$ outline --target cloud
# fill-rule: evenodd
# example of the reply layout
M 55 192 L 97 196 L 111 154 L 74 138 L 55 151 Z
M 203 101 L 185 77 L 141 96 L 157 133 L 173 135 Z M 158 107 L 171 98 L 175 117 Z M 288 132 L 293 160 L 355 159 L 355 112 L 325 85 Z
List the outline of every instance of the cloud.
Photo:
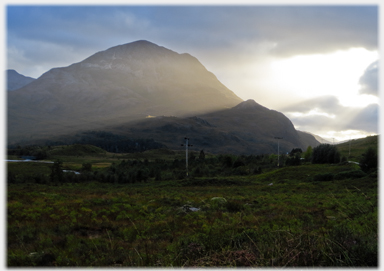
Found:
M 322 96 L 298 102 L 298 103 L 283 108 L 282 112 L 290 119 L 297 129 L 314 133 L 320 134 L 330 130 L 339 129 L 339 125 L 336 123 L 340 122 L 340 115 L 346 111 L 346 107 L 342 106 L 337 98 L 338 97 L 327 95 L 329 96 Z
M 169 5 L 157 6 L 126 5 L 122 6 L 50 6 L 38 5 L 34 6 L 11 5 L 7 7 L 7 44 L 23 50 L 25 58 L 32 58 L 37 49 L 36 44 L 52 44 L 51 54 L 62 55 L 56 48 L 64 47 L 66 52 L 84 56 L 79 61 L 98 51 L 104 50 L 116 45 L 131 42 L 142 38 L 182 53 L 187 52 L 199 58 L 200 53 L 204 55 L 218 51 L 227 57 L 231 55 L 233 59 L 250 57 L 250 53 L 262 55 L 268 54 L 285 57 L 300 54 L 324 53 L 356 47 L 362 47 L 373 50 L 377 49 L 377 32 L 378 10 L 377 6 L 281 6 L 275 5 L 267 6 L 261 5 L 235 6 L 231 5 L 173 6 Z M 68 65 L 72 58 L 68 56 Z
M 364 130 L 371 133 L 378 133 L 378 125 L 379 109 L 379 105 L 377 104 L 372 104 L 360 110 L 356 115 L 350 122 L 345 124 L 345 129 L 358 130 Z
M 378 128 L 379 104 L 371 104 L 364 108 L 348 107 L 342 106 L 336 97 L 332 96 L 323 96 L 316 98 L 307 100 L 285 108 L 282 110 L 292 122 L 299 130 L 321 134 L 330 131 L 339 131 L 354 130 L 363 131 L 378 134 Z
M 377 6 L 310 6 L 297 8 L 294 6 L 278 9 L 273 17 L 274 21 L 269 24 L 264 24 L 262 35 L 277 43 L 272 52 L 280 56 L 289 56 L 299 54 L 311 54 L 332 52 L 336 50 L 345 50 L 354 47 L 363 47 L 370 50 L 376 50 L 378 41 L 377 27 L 378 19 L 378 13 Z
M 345 107 L 341 105 L 337 97 L 329 95 L 325 96 L 322 96 L 302 101 L 292 105 L 290 105 L 282 109 L 283 112 L 291 113 L 298 112 L 305 114 L 305 113 L 309 113 L 310 111 L 317 110 L 318 112 L 322 112 L 326 113 L 330 115 L 334 114 L 338 114 L 346 109 L 345 108 Z
M 328 117 L 323 115 L 314 115 L 296 116 L 288 114 L 289 119 L 291 120 L 294 125 L 298 130 L 305 131 L 313 133 L 318 134 L 324 133 L 330 129 L 334 128 L 334 124 L 333 126 L 334 121 Z M 316 127 L 316 129 L 314 132 L 314 127 Z
M 367 94 L 371 95 L 378 96 L 378 73 L 379 63 L 380 62 L 376 61 L 374 62 L 368 66 L 364 73 L 361 77 L 359 81 L 359 84 L 361 87 L 359 91 L 360 94 Z
M 265 47 L 264 52 L 279 57 L 288 57 L 300 54 L 324 54 L 333 52 L 337 50 L 344 50 L 361 47 L 371 50 L 377 50 L 378 45 L 378 6 L 354 6 L 350 5 L 338 6 L 272 6 L 250 5 L 248 6 L 231 6 L 157 7 L 157 16 L 153 19 L 158 29 L 163 33 L 167 40 L 177 44 L 183 44 L 183 48 L 199 48 L 199 50 L 231 48 L 236 49 L 240 47 L 236 54 L 241 54 L 241 48 L 256 47 Z
M 52 68 L 66 66 L 82 60 L 99 51 L 105 50 L 113 46 L 141 39 L 144 33 L 151 33 L 147 28 L 149 22 L 145 19 L 141 20 L 135 12 L 135 8 L 123 11 L 115 6 L 31 6 L 7 6 L 7 30 L 8 68 L 14 68 L 24 74 L 33 73 L 37 78 L 37 71 L 45 72 Z M 18 52 L 18 56 L 13 52 Z

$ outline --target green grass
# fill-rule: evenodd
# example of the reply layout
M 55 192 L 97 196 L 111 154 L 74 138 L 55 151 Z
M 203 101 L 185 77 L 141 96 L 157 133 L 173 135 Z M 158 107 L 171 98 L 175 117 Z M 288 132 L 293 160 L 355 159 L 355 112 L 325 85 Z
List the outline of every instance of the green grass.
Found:
M 50 182 L 52 164 L 36 163 L 8 163 L 7 208 L 7 267 L 57 266 L 62 267 L 289 267 L 378 267 L 378 185 L 377 171 L 363 173 L 357 164 L 313 164 L 276 168 L 274 157 L 243 157 L 206 155 L 205 161 L 191 161 L 189 178 L 185 178 L 185 155 L 184 151 L 154 150 L 132 154 L 117 154 L 102 152 L 90 146 L 82 147 L 60 146 L 49 149 L 47 160 L 63 160 L 63 169 L 81 170 L 84 163 L 92 163 L 91 173 L 82 172 L 80 179 L 66 178 L 66 183 Z M 357 141 L 353 155 L 357 157 L 377 140 Z M 154 169 L 161 170 L 162 179 L 156 181 L 156 174 L 149 173 Z M 137 178 L 138 171 L 147 176 L 142 179 Z M 340 152 L 345 152 L 345 146 L 340 145 Z M 115 181 L 122 176 L 125 183 Z
M 73 144 L 75 145 L 67 145 L 61 146 L 51 147 L 51 150 L 49 150 L 49 155 L 52 156 L 74 156 L 95 155 L 99 155 L 106 154 L 106 151 L 100 148 L 95 146 L 89 145 Z
M 377 266 L 377 178 L 367 175 L 356 179 L 350 178 L 325 182 L 314 182 L 311 176 L 325 172 L 336 173 L 355 170 L 354 166 L 307 165 L 298 167 L 287 167 L 255 176 L 221 178 L 222 185 L 192 185 L 183 180 L 176 181 L 140 183 L 129 185 L 117 185 L 92 182 L 54 186 L 35 184 L 13 184 L 8 186 L 7 266 L 65 266 L 69 267 L 92 266 L 111 267 L 115 266 L 136 267 L 226 266 L 230 267 L 245 266 L 259 267 L 308 266 L 326 267 L 333 266 Z M 215 197 L 224 197 L 226 201 L 211 201 Z M 198 212 L 189 212 L 189 207 L 199 208 Z M 193 178 L 189 181 L 203 181 L 207 178 Z
M 347 142 L 340 144 L 337 145 L 337 149 L 338 149 L 341 155 L 346 157 L 351 161 L 359 162 L 360 159 L 362 154 L 370 147 L 377 151 L 378 151 L 378 146 L 379 136 L 369 136 L 365 138 L 351 140 L 350 142 Z

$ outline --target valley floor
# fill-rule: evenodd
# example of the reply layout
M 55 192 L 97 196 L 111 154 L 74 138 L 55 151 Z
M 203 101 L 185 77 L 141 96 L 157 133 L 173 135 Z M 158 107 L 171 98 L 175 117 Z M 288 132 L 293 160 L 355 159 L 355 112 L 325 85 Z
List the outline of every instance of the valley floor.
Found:
M 378 205 L 377 174 L 326 181 L 313 181 L 313 175 L 323 172 L 343 172 L 353 169 L 354 165 L 307 165 L 278 169 L 257 175 L 216 178 L 193 178 L 176 181 L 153 181 L 131 184 L 111 184 L 95 182 L 71 183 L 56 185 L 26 183 L 22 184 L 9 184 L 7 188 L 7 267 L 57 266 L 64 267 L 204 267 L 224 266 L 275 267 L 294 266 L 339 267 L 352 266 L 357 267 L 378 266 Z

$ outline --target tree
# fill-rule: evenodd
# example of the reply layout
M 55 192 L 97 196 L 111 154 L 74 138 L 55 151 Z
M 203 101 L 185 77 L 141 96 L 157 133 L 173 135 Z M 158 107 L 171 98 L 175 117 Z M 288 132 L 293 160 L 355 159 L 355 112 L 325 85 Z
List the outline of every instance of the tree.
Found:
M 304 157 L 306 161 L 310 161 L 311 159 L 312 153 L 313 151 L 312 146 L 308 146 L 304 154 Z
M 196 157 L 195 153 L 191 151 L 189 154 L 189 159 L 190 161 L 194 161 L 196 158 Z
M 224 155 L 220 157 L 222 158 L 222 163 L 224 167 L 228 168 L 232 167 L 233 161 L 232 156 L 228 155 Z
M 289 154 L 290 157 L 295 157 L 297 153 L 298 154 L 301 155 L 302 151 L 301 148 L 294 148 L 294 150 L 293 148 Z
M 362 157 L 359 162 L 361 170 L 362 170 L 365 172 L 369 172 L 370 170 L 377 169 L 378 160 L 377 153 L 374 149 L 370 147 L 370 148 L 367 149 L 365 153 L 362 154 Z
M 60 160 L 56 160 L 58 161 L 55 161 L 51 168 L 51 174 L 50 176 L 51 182 L 57 183 L 55 182 L 61 183 L 63 180 L 63 169 L 62 171 L 63 162 Z
M 203 161 L 204 159 L 205 161 L 205 155 L 204 150 L 201 150 L 199 156 L 199 160 Z
M 286 165 L 289 166 L 296 166 L 301 164 L 301 156 L 299 152 L 297 152 L 293 155 L 289 155 L 291 156 L 287 158 L 285 162 Z
M 317 164 L 321 164 L 328 163 L 332 164 L 341 162 L 340 161 L 340 154 L 336 147 L 336 146 L 328 144 L 321 144 L 313 149 L 312 154 L 312 163 Z

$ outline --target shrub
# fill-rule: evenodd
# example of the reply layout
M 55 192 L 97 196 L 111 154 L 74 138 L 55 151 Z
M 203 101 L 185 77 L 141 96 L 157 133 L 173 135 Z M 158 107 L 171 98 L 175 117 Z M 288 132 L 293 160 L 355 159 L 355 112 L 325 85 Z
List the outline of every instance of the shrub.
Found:
M 298 153 L 294 155 L 293 156 L 286 159 L 285 164 L 288 166 L 296 166 L 301 164 L 301 158 L 299 153 Z
M 227 201 L 224 205 L 228 212 L 239 212 L 243 210 L 244 208 L 244 206 L 240 203 L 233 201 Z
M 365 153 L 362 154 L 362 157 L 359 162 L 360 164 L 361 169 L 365 172 L 369 172 L 372 169 L 376 169 L 377 167 L 378 159 L 376 151 L 372 148 L 368 148 Z
M 322 174 L 318 174 L 314 176 L 313 180 L 316 181 L 332 181 L 334 179 L 334 175 L 331 173 L 324 173 Z
M 80 170 L 85 171 L 92 171 L 92 164 L 90 163 L 83 163 L 82 165 L 82 169 Z
M 240 157 L 238 158 L 237 158 L 233 164 L 233 168 L 237 168 L 240 167 L 245 166 L 245 164 Z
M 224 167 L 228 168 L 232 167 L 233 161 L 231 156 L 229 155 L 225 155 L 221 157 L 222 163 Z
M 232 173 L 233 175 L 240 176 L 248 175 L 249 172 L 247 167 L 243 166 L 241 166 L 236 168 L 232 171 Z
M 339 180 L 351 178 L 360 178 L 366 176 L 366 172 L 365 174 L 362 170 L 354 170 L 350 171 L 344 171 L 337 174 L 334 177 L 335 180 Z

